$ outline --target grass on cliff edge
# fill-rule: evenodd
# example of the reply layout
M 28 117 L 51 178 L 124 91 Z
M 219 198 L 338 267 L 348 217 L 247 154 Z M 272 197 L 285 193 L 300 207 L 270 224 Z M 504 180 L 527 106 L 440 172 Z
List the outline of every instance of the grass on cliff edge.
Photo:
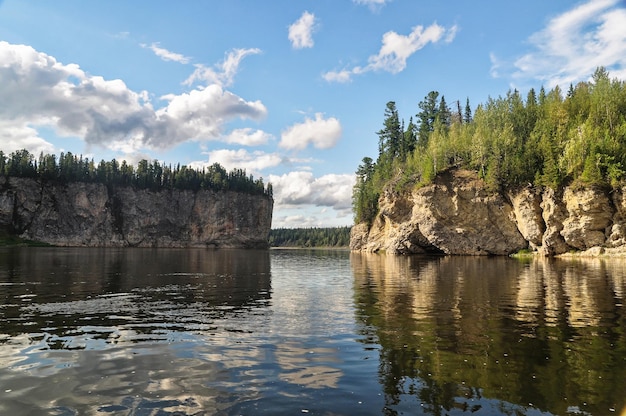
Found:
M 5 246 L 17 246 L 40 247 L 44 247 L 51 246 L 50 244 L 38 241 L 23 239 L 11 234 L 4 231 L 0 231 L 0 247 Z
M 522 258 L 528 257 L 532 257 L 537 253 L 527 248 L 524 248 L 515 253 L 513 253 L 509 256 L 511 257 Z

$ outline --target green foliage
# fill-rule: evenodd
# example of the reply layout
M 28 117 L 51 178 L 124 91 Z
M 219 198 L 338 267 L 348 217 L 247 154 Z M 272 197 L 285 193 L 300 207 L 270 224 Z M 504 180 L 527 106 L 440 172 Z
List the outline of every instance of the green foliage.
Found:
M 592 154 L 587 157 L 585 161 L 584 168 L 580 176 L 580 182 L 595 185 L 600 185 L 603 183 L 603 179 L 599 164 L 600 160 L 600 155 L 596 154 Z
M 466 103 L 464 111 L 463 122 L 466 123 L 471 123 L 472 119 L 472 113 L 470 104 L 469 97 L 466 99 Z
M 406 153 L 404 137 L 395 102 L 391 101 L 386 104 L 384 126 L 378 133 L 379 139 L 379 163 L 391 164 L 393 160 L 399 157 L 403 157 Z
M 357 178 L 353 190 L 353 207 L 355 223 L 359 223 L 363 222 L 370 223 L 376 214 L 378 207 L 378 200 L 379 194 L 374 183 L 374 178 L 376 166 L 371 158 L 365 156 L 362 163 L 359 167 L 356 173 Z
M 475 170 L 493 191 L 532 184 L 557 188 L 573 181 L 581 185 L 620 186 L 626 178 L 626 82 L 611 78 L 605 68 L 599 67 L 589 81 L 570 86 L 565 97 L 558 86 L 547 92 L 542 86 L 538 94 L 531 88 L 524 100 L 517 90 L 507 92 L 504 97 L 490 98 L 472 113 L 468 98 L 462 115 L 460 102 L 456 101 L 456 113 L 452 114 L 446 104 L 444 97 L 434 90 L 418 103 L 417 126 L 411 119 L 403 135 L 411 145 L 404 147 L 408 153 L 394 153 L 390 131 L 397 131 L 399 116 L 394 103 L 392 112 L 388 103 L 383 130 L 379 131 L 380 151 L 371 173 L 363 176 L 360 166 L 353 195 L 353 204 L 356 222 L 371 222 L 375 218 L 378 198 L 386 187 L 393 187 L 394 192 L 428 184 L 441 172 L 454 167 Z
M 269 236 L 269 243 L 271 247 L 348 247 L 350 238 L 350 227 L 333 227 L 329 228 L 296 228 L 292 229 L 286 228 L 271 229 Z
M 440 109 L 442 103 L 437 104 L 437 100 L 440 92 L 435 91 L 431 91 L 418 105 L 421 111 L 416 116 L 419 122 L 418 135 L 418 142 L 423 148 L 427 145 L 430 133 L 434 130 L 435 121 L 437 120 Z M 442 101 L 445 107 L 445 100 Z
M 37 241 L 20 238 L 13 234 L 9 233 L 5 230 L 0 230 L 0 247 L 9 246 L 17 246 L 40 247 L 45 247 L 50 246 L 50 244 Z
M 0 150 L 0 175 L 8 176 L 37 178 L 44 181 L 69 182 L 85 182 L 100 183 L 110 186 L 133 186 L 140 189 L 160 190 L 165 189 L 197 190 L 204 189 L 216 191 L 231 191 L 272 196 L 273 190 L 271 184 L 265 185 L 262 179 L 256 179 L 241 169 L 235 169 L 228 173 L 220 164 L 215 164 L 201 170 L 179 165 L 175 168 L 163 165 L 157 161 L 141 160 L 135 168 L 124 161 L 120 164 L 114 158 L 111 162 L 102 160 L 96 165 L 93 160 L 74 155 L 70 152 L 60 154 L 58 161 L 55 155 L 41 153 L 37 161 L 27 150 L 19 150 L 7 156 Z

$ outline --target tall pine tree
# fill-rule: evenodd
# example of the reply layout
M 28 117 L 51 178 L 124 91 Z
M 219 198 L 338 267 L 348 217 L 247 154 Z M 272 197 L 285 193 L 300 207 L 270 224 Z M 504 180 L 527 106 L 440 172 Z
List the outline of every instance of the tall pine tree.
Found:
M 430 91 L 424 99 L 418 105 L 421 111 L 416 116 L 419 123 L 418 132 L 418 144 L 423 147 L 427 146 L 429 135 L 434 129 L 435 122 L 437 118 L 439 110 L 439 106 L 437 102 L 439 95 L 438 91 Z

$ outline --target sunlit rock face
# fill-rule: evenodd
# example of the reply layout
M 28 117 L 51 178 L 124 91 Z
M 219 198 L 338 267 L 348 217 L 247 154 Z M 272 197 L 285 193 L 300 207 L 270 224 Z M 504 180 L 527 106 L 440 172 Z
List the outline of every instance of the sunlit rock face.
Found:
M 570 248 L 566 243 L 561 233 L 563 229 L 563 222 L 567 217 L 567 213 L 562 202 L 562 196 L 553 190 L 548 188 L 543 192 L 541 205 L 542 211 L 542 217 L 545 223 L 546 229 L 542 237 L 542 244 L 537 250 L 548 256 L 567 252 Z
M 562 234 L 567 244 L 579 250 L 586 250 L 596 246 L 600 246 L 604 244 L 606 239 L 606 232 L 607 228 L 612 221 L 614 210 L 610 202 L 608 195 L 602 190 L 593 188 L 576 190 L 569 188 L 565 188 L 563 196 L 563 202 L 568 214 L 567 218 L 564 220 Z
M 507 197 L 511 202 L 517 227 L 523 237 L 529 244 L 532 249 L 542 245 L 542 238 L 546 229 L 546 225 L 542 217 L 542 211 L 541 204 L 542 198 L 540 192 L 532 188 L 528 187 L 516 192 L 510 192 Z
M 480 255 L 504 255 L 522 249 L 528 245 L 515 225 L 512 205 L 501 195 L 485 190 L 483 182 L 478 180 L 472 172 L 459 170 L 454 172 L 447 172 L 439 176 L 432 185 L 416 190 L 412 196 L 414 202 L 413 215 L 419 225 L 420 230 L 430 244 L 447 254 Z
M 549 256 L 576 251 L 595 255 L 603 253 L 626 253 L 626 200 L 623 189 L 609 191 L 601 188 L 582 188 L 566 187 L 558 191 L 531 187 L 501 193 L 489 191 L 474 172 L 458 169 L 440 174 L 432 184 L 416 190 L 409 194 L 384 193 L 379 200 L 379 213 L 369 228 L 361 224 L 353 227 L 351 238 L 351 250 L 370 252 L 384 251 L 395 254 L 436 253 L 455 255 L 508 255 L 524 248 Z
M 503 195 L 488 192 L 474 174 L 468 171 L 455 171 L 440 175 L 433 184 L 419 189 L 408 195 L 384 194 L 379 201 L 380 211 L 368 233 L 367 239 L 362 236 L 362 229 L 358 228 L 351 233 L 353 241 L 358 239 L 362 244 L 355 244 L 353 249 L 371 252 L 382 250 L 397 254 L 420 253 L 433 253 L 461 255 L 504 255 L 525 248 L 527 244 L 515 224 L 512 206 Z M 397 214 L 395 210 L 398 206 L 402 207 L 401 214 Z
M 607 228 L 607 246 L 612 247 L 626 247 L 626 196 L 625 198 L 626 187 L 615 189 L 611 196 L 611 199 L 615 212 L 610 224 Z
M 38 181 L 26 178 L 0 178 L 0 228 L 25 238 L 62 246 L 101 246 L 267 248 L 271 225 L 273 202 L 272 197 L 234 192 L 225 192 L 174 190 L 151 191 L 135 189 L 131 187 L 110 187 L 95 183 L 43 184 Z

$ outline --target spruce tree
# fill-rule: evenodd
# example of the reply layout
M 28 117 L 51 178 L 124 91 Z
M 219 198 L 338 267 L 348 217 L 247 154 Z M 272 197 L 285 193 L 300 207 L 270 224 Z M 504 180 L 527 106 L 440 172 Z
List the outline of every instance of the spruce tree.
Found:
M 436 119 L 437 119 L 441 122 L 444 127 L 449 127 L 451 123 L 451 113 L 450 109 L 447 104 L 444 96 L 442 94 L 437 111 Z
M 467 125 L 468 124 L 472 122 L 472 113 L 470 105 L 469 97 L 466 99 L 466 103 L 464 111 L 464 121 Z
M 436 121 L 439 109 L 437 101 L 439 94 L 437 91 L 430 91 L 424 99 L 417 106 L 422 110 L 415 116 L 419 123 L 418 132 L 418 144 L 423 147 L 427 146 L 429 135 L 434 129 L 435 119 Z

